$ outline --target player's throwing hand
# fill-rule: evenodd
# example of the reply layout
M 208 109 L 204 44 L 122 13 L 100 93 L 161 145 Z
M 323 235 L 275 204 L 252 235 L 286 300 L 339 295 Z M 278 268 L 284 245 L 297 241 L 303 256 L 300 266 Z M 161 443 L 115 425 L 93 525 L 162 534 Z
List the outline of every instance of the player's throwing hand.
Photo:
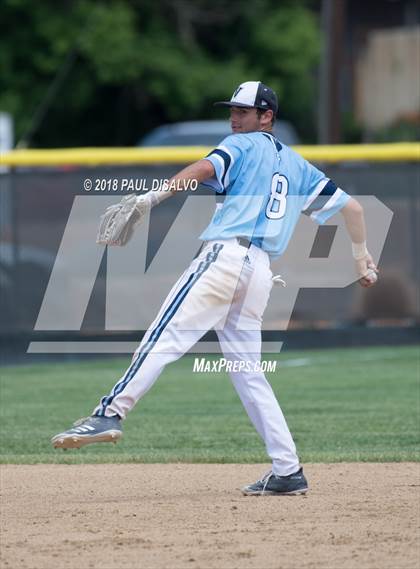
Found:
M 360 274 L 359 283 L 363 288 L 368 288 L 374 285 L 378 280 L 378 270 L 371 256 L 369 254 L 365 259 L 356 261 L 356 271 L 359 276 Z

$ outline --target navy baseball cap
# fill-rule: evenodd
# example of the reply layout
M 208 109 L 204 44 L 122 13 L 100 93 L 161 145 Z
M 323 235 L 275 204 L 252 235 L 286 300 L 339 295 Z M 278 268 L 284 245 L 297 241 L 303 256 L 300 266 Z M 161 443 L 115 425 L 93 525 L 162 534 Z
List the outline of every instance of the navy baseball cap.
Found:
M 241 84 L 234 92 L 230 101 L 220 101 L 213 104 L 217 106 L 232 106 L 248 108 L 257 108 L 265 110 L 271 109 L 275 116 L 278 110 L 278 102 L 276 93 L 271 88 L 259 81 L 248 81 Z

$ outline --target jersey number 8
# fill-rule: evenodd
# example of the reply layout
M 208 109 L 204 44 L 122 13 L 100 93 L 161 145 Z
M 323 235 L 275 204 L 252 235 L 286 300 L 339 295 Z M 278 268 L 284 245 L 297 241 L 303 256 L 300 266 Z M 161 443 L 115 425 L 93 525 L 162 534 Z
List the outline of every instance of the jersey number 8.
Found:
M 286 198 L 288 190 L 288 179 L 283 175 L 277 173 L 272 177 L 271 190 L 271 194 L 266 209 L 266 216 L 270 219 L 281 219 L 285 215 L 286 209 Z

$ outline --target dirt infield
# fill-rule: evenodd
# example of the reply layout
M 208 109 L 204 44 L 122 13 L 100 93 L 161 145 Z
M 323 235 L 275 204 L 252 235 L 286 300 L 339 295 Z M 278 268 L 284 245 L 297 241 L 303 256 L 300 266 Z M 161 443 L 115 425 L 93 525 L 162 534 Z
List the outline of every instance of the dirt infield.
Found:
M 245 497 L 238 491 L 239 487 L 259 477 L 265 465 L 140 465 L 1 465 L 1 567 L 12 569 L 28 568 L 45 569 L 93 568 L 192 569 L 274 568 L 279 569 L 382 569 L 417 568 L 420 559 L 419 530 L 420 465 L 415 463 L 395 464 L 351 464 L 307 465 L 305 469 L 310 485 L 308 496 L 286 497 Z

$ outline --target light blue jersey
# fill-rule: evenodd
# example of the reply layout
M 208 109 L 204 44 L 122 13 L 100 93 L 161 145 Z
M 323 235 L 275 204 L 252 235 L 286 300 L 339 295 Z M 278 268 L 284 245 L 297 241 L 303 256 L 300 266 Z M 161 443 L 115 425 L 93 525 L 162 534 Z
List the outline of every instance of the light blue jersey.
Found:
M 292 235 L 300 214 L 305 213 L 318 223 L 323 224 L 346 204 L 351 197 L 340 189 L 319 170 L 269 133 L 263 132 L 255 132 L 244 134 L 236 134 L 226 137 L 219 146 L 206 157 L 215 167 L 215 177 L 206 180 L 203 184 L 226 196 L 223 204 L 215 213 L 209 225 L 199 238 L 203 240 L 221 240 L 236 237 L 245 237 L 264 250 L 272 257 L 280 256 L 285 250 Z

